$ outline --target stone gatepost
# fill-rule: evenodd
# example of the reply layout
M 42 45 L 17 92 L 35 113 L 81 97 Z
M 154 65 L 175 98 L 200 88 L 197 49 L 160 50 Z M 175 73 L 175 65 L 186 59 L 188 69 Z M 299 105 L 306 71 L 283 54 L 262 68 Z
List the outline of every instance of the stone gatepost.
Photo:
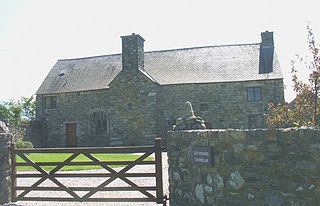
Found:
M 8 133 L 0 133 L 0 205 L 6 203 L 10 202 L 10 157 L 10 143 L 12 135 Z

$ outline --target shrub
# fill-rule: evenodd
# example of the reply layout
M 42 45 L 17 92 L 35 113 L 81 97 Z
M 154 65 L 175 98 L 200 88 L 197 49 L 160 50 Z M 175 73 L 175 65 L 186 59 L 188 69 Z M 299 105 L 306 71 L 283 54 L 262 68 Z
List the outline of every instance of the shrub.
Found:
M 23 149 L 33 148 L 34 147 L 32 143 L 28 141 L 18 140 L 16 143 L 16 147 L 19 148 L 25 148 Z

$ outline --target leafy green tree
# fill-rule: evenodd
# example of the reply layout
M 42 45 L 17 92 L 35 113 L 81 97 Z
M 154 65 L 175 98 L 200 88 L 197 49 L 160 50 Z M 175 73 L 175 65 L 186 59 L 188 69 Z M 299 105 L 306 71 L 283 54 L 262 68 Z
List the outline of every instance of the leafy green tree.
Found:
M 18 101 L 13 101 L 13 100 L 6 104 L 8 104 L 9 111 L 11 112 L 11 117 L 10 121 L 12 125 L 16 128 L 17 128 L 21 125 L 22 119 L 23 108 L 20 102 Z
M 29 120 L 34 120 L 35 118 L 36 103 L 34 98 L 32 95 L 30 98 L 24 97 L 22 97 L 20 101 L 21 101 L 21 103 L 23 110 L 23 116 L 24 116 Z
M 30 120 L 34 120 L 35 116 L 35 102 L 33 97 L 27 98 L 28 97 L 23 97 L 19 100 L 13 100 L 5 102 L 1 104 L 0 105 L 0 120 L 4 121 L 8 123 L 11 130 L 14 130 L 13 133 L 22 129 L 22 124 L 28 124 Z
M 11 113 L 7 106 L 4 104 L 0 104 L 0 121 L 2 121 L 6 122 L 10 120 L 11 118 Z
M 318 98 L 318 94 L 320 75 L 320 60 L 319 45 L 315 41 L 314 35 L 310 26 L 307 27 L 308 35 L 308 43 L 309 47 L 310 55 L 309 61 L 303 58 L 299 58 L 299 62 L 304 62 L 306 66 L 310 69 L 311 73 L 309 76 L 309 81 L 306 83 L 300 80 L 299 79 L 297 73 L 298 73 L 297 62 L 292 60 L 292 79 L 294 90 L 296 94 L 296 97 L 293 102 L 289 105 L 288 103 L 284 103 L 277 105 L 270 104 L 269 109 L 270 113 L 267 118 L 267 121 L 270 127 L 290 127 L 313 126 L 318 126 L 319 103 Z

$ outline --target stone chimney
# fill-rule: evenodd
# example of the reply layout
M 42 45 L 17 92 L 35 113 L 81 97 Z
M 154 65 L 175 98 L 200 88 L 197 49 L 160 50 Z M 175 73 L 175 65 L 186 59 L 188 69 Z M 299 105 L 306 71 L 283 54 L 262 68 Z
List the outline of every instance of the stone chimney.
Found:
M 259 74 L 269 73 L 273 72 L 273 63 L 274 51 L 274 47 L 273 32 L 271 32 L 265 31 L 267 32 L 262 32 L 261 35 L 262 42 L 260 43 L 260 47 L 259 66 Z
M 122 69 L 125 70 L 134 70 L 143 69 L 144 67 L 144 41 L 145 41 L 140 35 L 133 33 L 131 34 L 133 35 L 121 36 L 122 40 Z

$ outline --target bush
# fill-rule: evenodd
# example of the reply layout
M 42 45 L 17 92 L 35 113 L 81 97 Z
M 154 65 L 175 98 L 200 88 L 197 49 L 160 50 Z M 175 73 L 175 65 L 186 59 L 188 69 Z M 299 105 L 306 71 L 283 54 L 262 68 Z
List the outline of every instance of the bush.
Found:
M 29 148 L 33 148 L 34 147 L 32 143 L 28 141 L 19 140 L 16 142 L 16 146 L 18 149 L 21 148 L 28 149 Z

